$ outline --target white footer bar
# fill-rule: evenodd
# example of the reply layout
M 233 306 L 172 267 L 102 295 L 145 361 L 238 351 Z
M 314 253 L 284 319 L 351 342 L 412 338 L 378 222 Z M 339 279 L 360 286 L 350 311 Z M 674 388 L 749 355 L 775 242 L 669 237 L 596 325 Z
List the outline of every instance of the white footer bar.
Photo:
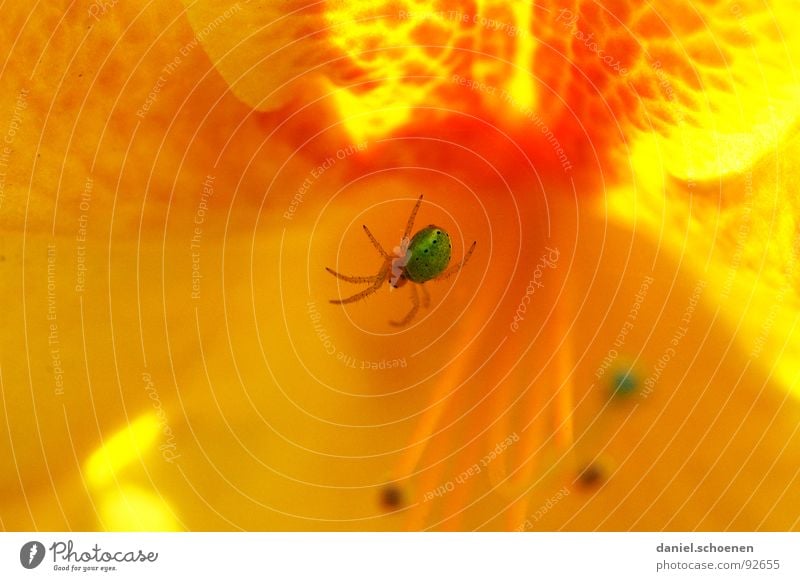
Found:
M 199 578 L 307 580 L 408 580 L 567 579 L 612 579 L 616 581 L 656 579 L 767 579 L 771 580 L 800 579 L 800 533 L 291 533 L 4 533 L 0 535 L 0 579 L 102 579 L 106 580 Z

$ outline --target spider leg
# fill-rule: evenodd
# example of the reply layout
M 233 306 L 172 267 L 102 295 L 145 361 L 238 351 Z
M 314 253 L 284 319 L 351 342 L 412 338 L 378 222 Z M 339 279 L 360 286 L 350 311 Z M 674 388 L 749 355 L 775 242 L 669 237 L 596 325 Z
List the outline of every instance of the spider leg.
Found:
M 372 294 L 378 290 L 387 277 L 389 270 L 389 264 L 387 261 L 381 268 L 378 274 L 374 277 L 364 277 L 374 284 L 363 291 L 345 299 L 337 299 L 328 301 L 333 304 L 347 304 L 356 302 Z
M 362 225 L 365 232 L 373 245 L 378 251 L 384 259 L 390 260 L 392 257 L 384 250 L 380 244 L 367 227 L 366 225 Z
M 421 303 L 423 308 L 428 308 L 430 305 L 430 296 L 429 292 L 424 284 L 420 284 L 422 295 L 422 303 Z
M 409 217 L 402 239 L 409 238 L 412 230 L 416 215 L 418 211 L 422 201 L 423 195 L 420 195 Z
M 336 277 L 347 282 L 356 283 L 375 283 L 377 275 L 369 276 L 350 276 L 341 274 L 337 272 L 330 268 L 326 267 L 327 271 Z
M 411 285 L 412 293 L 412 309 L 399 321 L 394 321 L 390 320 L 389 322 L 392 326 L 401 327 L 405 326 L 412 320 L 418 311 L 420 306 L 419 296 L 416 283 Z
M 457 272 L 465 265 L 472 255 L 474 251 L 476 244 L 475 240 L 470 247 L 466 254 L 460 263 L 453 265 L 448 268 L 433 280 L 440 281 L 438 280 L 443 280 L 451 276 Z

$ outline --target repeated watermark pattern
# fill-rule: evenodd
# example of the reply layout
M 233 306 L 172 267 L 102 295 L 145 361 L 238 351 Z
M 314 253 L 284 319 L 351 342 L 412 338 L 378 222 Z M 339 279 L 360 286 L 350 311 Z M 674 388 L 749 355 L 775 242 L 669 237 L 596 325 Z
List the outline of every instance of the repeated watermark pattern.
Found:
M 315 333 L 325 353 L 331 357 L 335 357 L 337 361 L 347 368 L 365 370 L 388 370 L 398 368 L 406 368 L 408 365 L 405 357 L 391 359 L 371 360 L 364 360 L 351 355 L 337 348 L 331 336 L 322 323 L 322 315 L 317 307 L 316 301 L 308 301 L 306 305 L 308 315 Z
M 579 16 L 570 10 L 565 8 L 560 10 L 555 21 L 560 24 L 569 29 L 570 35 L 575 39 L 580 42 L 590 51 L 597 56 L 600 61 L 610 69 L 622 76 L 626 76 L 629 72 L 627 68 L 623 66 L 618 58 L 610 54 L 599 44 L 594 32 L 588 33 L 584 32 L 579 26 Z
M 771 307 L 762 323 L 760 333 L 756 338 L 750 356 L 752 358 L 758 358 L 761 354 L 766 344 L 767 339 L 774 325 L 779 311 L 788 297 L 791 297 L 795 287 L 794 280 L 797 268 L 797 257 L 800 250 L 800 233 L 794 238 L 787 264 L 784 270 L 784 280 L 774 297 Z
M 601 378 L 612 365 L 619 355 L 617 348 L 622 348 L 626 341 L 629 332 L 633 330 L 635 321 L 638 319 L 639 313 L 649 290 L 654 281 L 653 276 L 645 276 L 637 292 L 634 296 L 634 301 L 613 343 L 614 347 L 610 348 L 595 373 L 596 378 Z
M 210 200 L 214 194 L 214 184 L 215 176 L 211 175 L 207 175 L 203 181 L 200 199 L 194 215 L 192 236 L 190 241 L 191 263 L 191 297 L 194 301 L 200 299 L 202 274 L 201 269 L 201 244 L 203 233 L 203 227 L 209 207 Z
M 686 116 L 676 97 L 674 88 L 667 74 L 664 72 L 662 63 L 658 59 L 649 63 L 658 81 L 658 85 L 667 101 L 678 126 L 682 128 L 686 127 Z M 696 169 L 691 155 L 686 155 L 685 164 L 686 184 L 688 189 L 692 189 L 696 187 Z M 689 153 L 691 147 L 691 143 L 687 137 L 686 133 L 682 130 L 681 137 L 685 150 Z
M 540 520 L 558 504 L 562 500 L 570 494 L 568 487 L 562 487 L 559 491 L 549 498 L 541 505 L 537 509 L 534 513 L 516 528 L 515 532 L 523 532 L 533 528 L 534 524 Z
M 573 166 L 561 143 L 547 123 L 534 109 L 522 102 L 506 89 L 467 77 L 455 73 L 451 78 L 452 82 L 468 89 L 495 97 L 499 97 L 504 103 L 511 106 L 534 125 L 540 132 L 552 149 L 565 173 L 572 172 Z
M 2 208 L 6 196 L 5 192 L 9 165 L 15 139 L 22 125 L 24 111 L 27 107 L 27 103 L 29 92 L 28 88 L 22 88 L 18 92 L 14 107 L 0 149 L 0 208 Z
M 76 255 L 74 291 L 80 295 L 85 291 L 87 267 L 86 262 L 87 249 L 86 245 L 88 233 L 88 222 L 94 184 L 93 178 L 89 175 L 85 182 L 83 191 L 79 201 L 79 210 L 78 227 L 75 239 L 76 241 Z
M 722 298 L 729 298 L 736 274 L 741 264 L 751 228 L 753 195 L 754 191 L 753 186 L 753 173 L 751 169 L 744 173 L 744 202 L 741 208 L 741 212 L 739 226 L 736 237 L 736 246 L 730 261 L 728 272 L 720 294 Z
M 147 114 L 157 101 L 162 90 L 167 84 L 170 78 L 183 63 L 184 59 L 195 49 L 204 38 L 211 34 L 226 21 L 241 11 L 241 3 L 238 3 L 227 9 L 195 34 L 193 38 L 179 49 L 179 54 L 175 54 L 172 60 L 162 67 L 159 75 L 136 113 L 137 118 L 144 119 Z M 115 2 L 104 2 L 100 4 L 111 4 L 112 7 Z M 107 8 L 98 13 L 103 14 L 108 10 Z
M 664 371 L 672 360 L 677 354 L 677 349 L 689 330 L 697 305 L 702 294 L 707 285 L 707 281 L 703 280 L 699 280 L 695 286 L 680 320 L 672 336 L 668 345 L 656 361 L 652 373 L 648 376 L 644 382 L 644 387 L 640 395 L 643 398 L 647 398 L 652 392 L 659 381 Z
M 423 497 L 423 502 L 427 502 L 435 498 L 439 498 L 454 490 L 456 486 L 464 483 L 475 476 L 479 474 L 492 462 L 505 452 L 510 446 L 519 441 L 519 435 L 515 432 L 496 444 L 492 450 L 453 479 L 448 481 L 434 489 L 426 492 Z
M 47 340 L 54 383 L 54 394 L 58 396 L 64 395 L 64 371 L 62 362 L 57 311 L 57 297 L 56 273 L 57 251 L 55 242 L 49 242 L 47 249 L 47 312 L 46 317 L 48 324 Z
M 461 24 L 472 24 L 483 27 L 487 30 L 501 32 L 511 37 L 531 34 L 525 29 L 501 20 L 490 18 L 482 14 L 476 13 L 469 13 L 456 10 L 424 11 L 404 11 L 402 10 L 398 12 L 398 17 L 403 20 L 422 21 L 428 21 L 435 20 L 441 22 L 451 22 Z
M 172 463 L 181 456 L 177 451 L 174 432 L 169 424 L 165 410 L 163 408 L 161 400 L 150 372 L 143 371 L 141 375 L 144 389 L 152 403 L 154 409 L 162 432 L 167 441 L 158 446 L 163 458 L 167 463 Z
M 95 0 L 87 7 L 88 15 L 98 21 L 105 15 L 108 14 L 119 1 L 120 0 Z
M 537 290 L 544 287 L 542 280 L 544 275 L 545 269 L 555 269 L 559 258 L 559 250 L 545 247 L 546 253 L 541 256 L 534 269 L 530 280 L 527 285 L 525 295 L 522 297 L 510 326 L 512 332 L 518 331 L 519 325 L 525 318 L 527 312 L 527 308 Z
M 284 212 L 283 217 L 287 220 L 292 220 L 299 206 L 303 203 L 313 184 L 319 179 L 339 161 L 343 160 L 355 154 L 365 151 L 368 146 L 368 142 L 364 141 L 359 143 L 349 145 L 339 149 L 331 156 L 327 157 L 309 172 L 294 194 L 286 211 Z

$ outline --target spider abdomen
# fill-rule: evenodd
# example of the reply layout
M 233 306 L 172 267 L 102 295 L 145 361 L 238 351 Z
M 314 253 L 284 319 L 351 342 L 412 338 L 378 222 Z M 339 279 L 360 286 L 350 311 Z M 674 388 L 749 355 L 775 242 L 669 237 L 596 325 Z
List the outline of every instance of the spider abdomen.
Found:
M 448 233 L 440 227 L 434 225 L 430 225 L 415 234 L 409 243 L 408 250 L 410 257 L 405 266 L 405 277 L 413 282 L 422 283 L 437 277 L 447 268 L 451 255 L 451 242 Z

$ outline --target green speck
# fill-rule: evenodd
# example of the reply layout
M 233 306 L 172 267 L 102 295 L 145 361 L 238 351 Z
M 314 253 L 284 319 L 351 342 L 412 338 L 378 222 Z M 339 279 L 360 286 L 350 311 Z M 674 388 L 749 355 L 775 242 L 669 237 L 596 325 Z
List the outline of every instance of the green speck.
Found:
M 624 397 L 629 395 L 637 389 L 638 382 L 633 370 L 627 369 L 626 370 L 622 370 L 613 375 L 611 379 L 611 388 L 612 394 Z

